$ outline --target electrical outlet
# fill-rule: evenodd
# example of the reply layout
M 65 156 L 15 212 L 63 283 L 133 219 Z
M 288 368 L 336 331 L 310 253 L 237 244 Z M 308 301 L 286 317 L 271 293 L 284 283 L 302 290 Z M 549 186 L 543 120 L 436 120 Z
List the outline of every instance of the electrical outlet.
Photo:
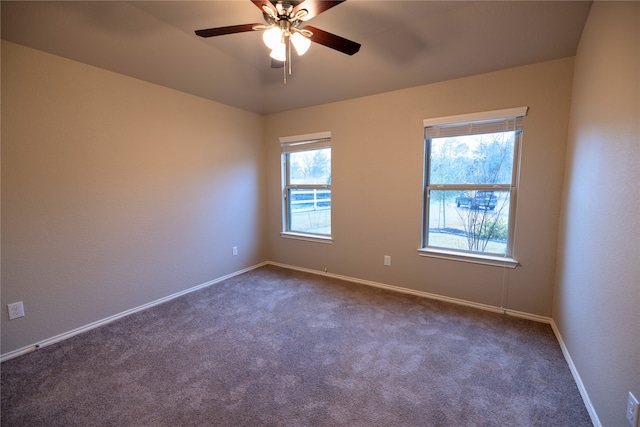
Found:
M 639 411 L 639 403 L 636 397 L 629 391 L 628 400 L 626 414 L 626 418 L 629 423 L 632 427 L 638 427 Z
M 20 317 L 24 317 L 25 316 L 23 303 L 24 302 L 21 301 L 14 303 L 8 305 L 9 320 L 12 320 Z
M 387 255 L 385 255 L 384 258 L 384 265 L 386 266 L 390 266 L 391 264 L 391 256 Z
M 232 254 L 233 256 L 237 256 L 238 254 L 238 250 L 237 246 L 233 246 L 235 247 L 232 247 Z

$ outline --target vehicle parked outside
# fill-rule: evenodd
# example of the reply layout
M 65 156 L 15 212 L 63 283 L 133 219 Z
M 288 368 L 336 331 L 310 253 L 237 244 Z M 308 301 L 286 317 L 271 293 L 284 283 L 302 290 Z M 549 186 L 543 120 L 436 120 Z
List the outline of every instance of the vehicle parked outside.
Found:
M 471 191 L 461 192 L 456 198 L 456 207 L 466 206 L 470 209 L 478 209 L 482 208 L 491 210 L 495 209 L 497 202 L 497 197 L 493 191 L 481 190 L 476 191 Z

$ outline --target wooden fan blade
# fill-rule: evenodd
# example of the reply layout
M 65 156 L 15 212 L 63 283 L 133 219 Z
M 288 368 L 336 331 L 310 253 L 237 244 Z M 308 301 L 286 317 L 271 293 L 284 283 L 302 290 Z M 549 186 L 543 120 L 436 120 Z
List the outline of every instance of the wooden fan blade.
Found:
M 245 32 L 253 31 L 253 28 L 258 25 L 263 25 L 261 24 L 244 24 L 240 25 L 237 25 L 205 29 L 195 31 L 195 34 L 201 37 L 210 37 L 231 34 Z
M 295 15 L 300 9 L 305 9 L 309 12 L 300 20 L 306 21 L 335 6 L 336 6 L 345 1 L 346 0 L 337 0 L 333 1 L 323 0 L 304 0 L 303 2 L 295 7 L 292 14 Z
M 313 33 L 310 40 L 316 43 L 320 44 L 349 55 L 353 55 L 358 52 L 361 46 L 360 44 L 317 28 L 311 26 L 307 26 L 301 29 L 304 30 L 308 30 Z
M 275 16 L 277 16 L 277 10 L 269 0 L 251 0 L 252 3 L 257 7 L 264 13 L 263 5 L 264 6 L 266 6 L 273 11 Z

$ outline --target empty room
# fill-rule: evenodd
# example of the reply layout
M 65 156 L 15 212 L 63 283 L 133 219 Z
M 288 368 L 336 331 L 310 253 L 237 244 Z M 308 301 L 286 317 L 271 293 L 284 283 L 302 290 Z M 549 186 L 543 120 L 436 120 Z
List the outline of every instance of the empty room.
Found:
M 401 1 L 235 0 L 231 1 L 1 1 L 1 425 L 12 426 L 639 426 L 640 352 L 640 1 Z

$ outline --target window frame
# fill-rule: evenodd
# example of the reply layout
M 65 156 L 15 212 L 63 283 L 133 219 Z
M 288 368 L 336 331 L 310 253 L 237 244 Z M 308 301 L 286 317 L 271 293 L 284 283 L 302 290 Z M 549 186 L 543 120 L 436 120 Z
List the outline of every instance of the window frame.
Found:
M 506 109 L 428 119 L 423 120 L 424 138 L 424 165 L 422 231 L 421 246 L 418 250 L 419 255 L 429 257 L 511 268 L 517 267 L 519 263 L 515 258 L 515 240 L 516 210 L 519 182 L 520 158 L 523 129 L 523 120 L 527 113 L 529 107 L 518 107 Z M 468 250 L 428 246 L 429 224 L 429 202 L 430 192 L 439 190 L 457 191 L 508 191 L 510 196 L 509 203 L 507 247 L 504 255 Z M 431 139 L 441 137 L 427 134 L 439 134 L 442 129 L 446 136 L 461 136 L 500 132 L 501 131 L 486 132 L 479 130 L 474 131 L 472 126 L 481 127 L 501 122 L 511 125 L 503 131 L 517 131 L 513 149 L 513 162 L 511 182 L 503 184 L 431 184 L 429 175 L 431 167 Z M 461 131 L 465 127 L 470 128 L 466 133 Z
M 282 191 L 281 195 L 282 211 L 282 227 L 281 236 L 287 238 L 325 243 L 331 243 L 333 230 L 332 225 L 330 234 L 315 233 L 292 230 L 290 213 L 289 194 L 291 190 L 311 190 L 315 189 L 320 190 L 328 190 L 332 196 L 331 184 L 290 184 L 290 169 L 289 154 L 317 150 L 327 148 L 331 149 L 331 131 L 284 137 L 279 138 L 281 147 L 281 177 Z M 332 220 L 333 213 L 332 197 L 331 200 L 330 216 Z

